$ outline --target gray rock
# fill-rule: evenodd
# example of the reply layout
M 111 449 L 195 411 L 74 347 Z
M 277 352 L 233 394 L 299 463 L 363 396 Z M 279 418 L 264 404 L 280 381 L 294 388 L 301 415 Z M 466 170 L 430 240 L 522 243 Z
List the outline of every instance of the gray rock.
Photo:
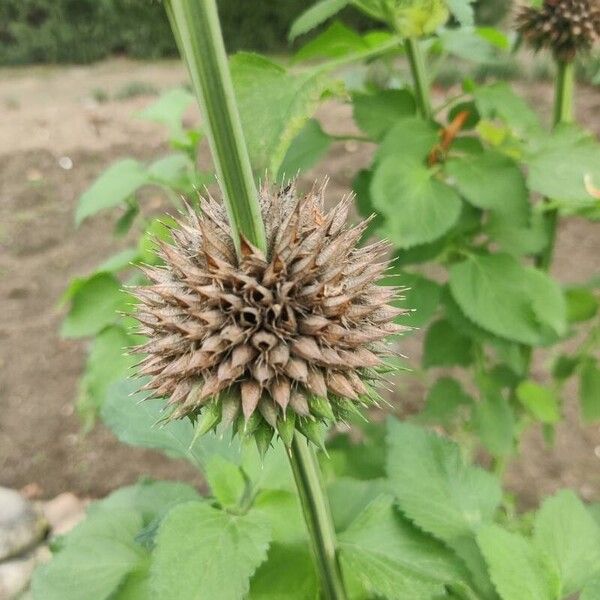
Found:
M 6 488 L 0 487 L 0 561 L 17 556 L 38 543 L 46 535 L 48 528 L 47 522 L 39 510 L 31 503 L 25 499 L 16 491 Z
M 15 599 L 23 600 L 27 595 L 26 591 L 28 587 L 35 568 L 40 564 L 49 561 L 50 553 L 47 547 L 43 546 L 39 546 L 33 550 L 17 558 L 0 563 L 0 599 L 5 600 L 11 600 Z

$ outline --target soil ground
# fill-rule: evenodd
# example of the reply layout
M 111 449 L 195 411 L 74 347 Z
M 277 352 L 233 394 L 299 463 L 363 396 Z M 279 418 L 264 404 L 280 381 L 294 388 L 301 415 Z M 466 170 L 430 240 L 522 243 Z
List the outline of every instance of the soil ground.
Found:
M 57 302 L 71 277 L 87 274 L 102 260 L 127 243 L 123 240 L 115 241 L 111 233 L 117 214 L 107 211 L 76 229 L 72 217 L 79 196 L 101 171 L 117 158 L 129 156 L 147 160 L 167 151 L 163 128 L 135 118 L 135 113 L 152 101 L 152 90 L 163 90 L 186 81 L 184 70 L 175 62 L 145 63 L 115 60 L 87 67 L 35 68 L 0 71 L 0 334 L 0 484 L 18 488 L 28 485 L 44 498 L 69 490 L 79 495 L 100 496 L 143 475 L 199 481 L 199 476 L 187 465 L 166 459 L 157 453 L 125 447 L 100 425 L 84 436 L 74 405 L 85 356 L 86 341 L 63 340 L 57 335 L 64 309 Z M 600 428 L 579 425 L 573 386 L 567 389 L 566 420 L 559 428 L 555 448 L 546 448 L 538 431 L 531 432 L 524 445 L 522 457 L 508 470 L 508 483 L 526 507 L 535 503 L 540 496 L 563 486 L 575 487 L 586 500 L 600 500 Z M 563 282 L 583 281 L 599 270 L 600 240 L 597 227 L 574 218 L 561 225 L 554 272 Z M 369 163 L 370 149 L 351 143 L 334 145 L 326 160 L 304 177 L 305 181 L 327 173 L 331 178 L 328 194 L 333 198 L 347 191 L 355 170 Z M 600 134 L 600 93 L 586 88 L 577 98 L 580 120 Z M 352 127 L 349 109 L 330 103 L 321 108 L 319 115 L 327 131 L 345 133 Z M 409 376 L 399 387 L 398 406 L 414 406 L 422 401 L 424 384 Z M 551 107 L 551 84 L 523 85 L 523 91 L 547 118 Z M 420 338 L 418 334 L 406 341 L 404 352 L 418 365 Z M 153 211 L 167 205 L 158 192 L 149 192 L 146 201 Z M 535 370 L 541 372 L 542 362 L 538 359 Z

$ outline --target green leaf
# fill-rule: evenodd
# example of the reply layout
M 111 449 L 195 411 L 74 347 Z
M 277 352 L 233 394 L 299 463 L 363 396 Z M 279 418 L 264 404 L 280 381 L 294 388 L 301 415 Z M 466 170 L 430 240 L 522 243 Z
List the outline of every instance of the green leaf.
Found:
M 303 172 L 310 168 L 326 155 L 331 145 L 332 141 L 331 137 L 324 132 L 316 119 L 309 119 L 303 128 L 293 141 L 287 151 L 279 169 L 278 179 L 285 178 L 290 179 L 296 177 L 299 172 Z
M 473 27 L 460 27 L 462 28 L 445 29 L 439 32 L 439 38 L 442 42 L 444 51 L 467 61 L 482 63 L 491 62 L 495 59 L 495 54 L 494 49 L 487 39 L 476 34 L 476 32 Z
M 254 171 L 263 174 L 266 168 L 273 174 L 277 174 L 284 157 L 292 142 L 314 111 L 324 90 L 328 84 L 325 78 L 312 72 L 299 75 L 291 75 L 284 68 L 259 55 L 239 53 L 231 58 L 230 65 L 246 142 Z
M 427 600 L 444 592 L 444 585 L 459 582 L 464 578 L 464 569 L 458 560 L 438 542 L 422 533 L 395 512 L 392 497 L 382 496 L 372 502 L 339 537 L 340 559 L 343 570 L 360 578 L 367 589 L 375 595 L 391 599 L 403 600 L 407 598 Z
M 436 240 L 449 230 L 458 220 L 461 210 L 461 199 L 453 189 L 435 178 L 429 169 L 413 159 L 389 156 L 376 166 L 371 185 L 371 192 L 374 205 L 386 219 L 381 230 L 400 248 L 407 248 Z
M 441 286 L 434 281 L 426 278 L 419 274 L 415 273 L 401 272 L 383 280 L 383 285 L 398 285 L 407 290 L 402 293 L 402 298 L 393 302 L 395 306 L 409 310 L 408 314 L 397 317 L 395 321 L 399 324 L 402 324 L 413 327 L 418 327 L 428 322 L 431 317 L 435 312 L 438 306 L 441 292 Z
M 473 0 L 447 0 L 447 4 L 450 11 L 461 25 L 466 26 L 472 26 L 474 22 Z
M 314 4 L 295 19 L 291 26 L 288 37 L 291 42 L 297 37 L 313 29 L 324 22 L 331 17 L 336 14 L 349 4 L 349 0 L 321 0 Z
M 258 514 L 250 513 L 243 516 L 236 516 L 216 509 L 204 503 L 194 502 L 176 506 L 162 522 L 156 537 L 151 569 L 153 588 L 157 598 L 176 598 L 180 600 L 239 600 L 249 592 L 249 580 L 257 568 L 266 558 L 270 539 L 268 523 Z
M 465 407 L 471 407 L 473 404 L 473 400 L 462 388 L 459 382 L 450 377 L 442 377 L 435 382 L 428 392 L 425 402 L 425 407 L 416 417 L 416 421 L 420 423 L 431 423 L 444 426 L 450 426 L 455 421 L 465 415 Z
M 411 163 L 424 161 L 438 141 L 438 134 L 436 128 L 430 123 L 418 117 L 406 117 L 397 121 L 386 134 L 376 152 L 375 159 L 381 161 L 388 157 L 393 156 L 401 163 L 404 159 L 410 159 Z M 373 128 L 373 122 L 378 120 L 372 116 L 368 125 Z
M 489 568 L 492 581 L 503 600 L 556 600 L 557 594 L 555 578 L 545 565 L 543 559 L 530 542 L 517 533 L 511 533 L 496 525 L 488 525 L 481 529 L 477 536 L 478 543 L 482 551 Z
M 401 119 L 415 115 L 416 109 L 416 104 L 412 93 L 407 90 L 399 90 L 390 89 L 386 90 L 379 90 L 374 94 L 355 94 L 352 99 L 354 120 L 361 130 L 374 140 L 378 140 L 385 136 L 396 123 Z
M 424 341 L 423 362 L 423 366 L 426 368 L 437 366 L 467 366 L 473 362 L 473 346 L 472 339 L 453 327 L 451 323 L 447 320 L 438 320 L 431 325 L 428 330 Z
M 479 155 L 471 156 L 466 159 L 456 159 L 446 162 L 447 173 L 453 178 L 460 193 L 473 205 L 484 210 L 489 210 L 502 215 L 511 219 L 514 224 L 527 225 L 529 216 L 528 192 L 524 176 L 516 163 L 511 158 L 494 151 L 487 151 Z
M 495 254 L 491 255 L 470 255 L 466 260 L 451 267 L 450 272 L 450 288 L 453 296 L 463 312 L 478 325 L 499 336 L 530 345 L 542 345 L 555 340 L 566 332 L 566 310 L 564 298 L 558 285 L 546 274 L 531 267 L 522 266 L 512 257 L 506 254 Z
M 189 420 L 175 420 L 163 425 L 156 424 L 165 416 L 163 410 L 166 404 L 162 399 L 147 399 L 143 393 L 137 392 L 144 380 L 124 380 L 113 384 L 108 390 L 101 412 L 102 418 L 106 425 L 122 442 L 134 446 L 162 450 L 172 457 L 184 458 L 197 467 L 203 466 L 211 455 L 218 454 L 234 462 L 240 462 L 240 452 L 239 445 L 226 439 L 222 439 L 211 433 L 194 440 L 194 428 Z
M 128 295 L 122 291 L 120 282 L 111 274 L 104 272 L 100 272 L 90 277 L 78 287 L 72 296 L 70 309 L 61 327 L 61 336 L 68 338 L 72 338 L 90 336 L 100 332 L 103 328 L 112 323 L 117 319 L 119 311 L 125 311 L 130 300 Z
M 32 587 L 34 600 L 88 600 L 92 597 L 96 600 L 107 600 L 118 587 L 126 575 L 137 569 L 145 558 L 143 548 L 133 541 L 142 524 L 141 515 L 132 511 L 121 511 L 103 515 L 102 520 L 97 520 L 92 529 L 86 522 L 87 531 L 85 536 L 81 536 L 81 525 L 79 535 L 70 536 L 71 540 L 58 553 L 49 564 L 37 570 L 33 579 Z M 76 573 L 76 586 L 73 578 Z
M 552 364 L 551 371 L 553 378 L 554 378 L 560 381 L 565 380 L 572 376 L 580 363 L 580 356 L 572 356 L 565 354 L 561 354 L 555 358 Z
M 575 323 L 587 321 L 595 316 L 598 310 L 599 302 L 594 293 L 589 289 L 585 287 L 570 287 L 565 290 L 565 296 L 567 304 L 567 318 L 570 323 Z
M 225 459 L 219 455 L 208 457 L 205 467 L 204 472 L 208 484 L 213 494 L 222 507 L 229 508 L 238 506 L 246 489 L 246 482 L 242 473 L 237 465 Z
M 103 404 L 108 387 L 114 382 L 127 376 L 136 360 L 134 356 L 128 353 L 128 349 L 134 344 L 135 338 L 129 334 L 120 326 L 112 325 L 107 327 L 98 334 L 94 340 L 86 364 L 82 385 L 84 393 L 82 407 L 84 411 L 91 410 L 94 414 Z
M 600 573 L 600 528 L 577 496 L 571 490 L 562 490 L 552 497 L 545 499 L 535 518 L 534 529 L 534 543 L 540 552 L 549 557 L 553 570 L 559 574 L 561 586 L 560 597 L 569 596 L 581 590 L 591 576 Z
M 517 398 L 530 413 L 538 420 L 543 423 L 551 424 L 556 423 L 560 420 L 560 414 L 559 399 L 554 391 L 539 384 L 531 380 L 527 380 L 520 383 L 516 391 Z
M 96 269 L 97 272 L 101 271 L 112 272 L 119 271 L 125 268 L 130 267 L 132 262 L 138 258 L 138 251 L 134 248 L 127 248 L 113 255 L 100 264 Z
M 595 182 L 600 181 L 600 144 L 590 136 L 583 137 L 581 130 L 573 127 L 561 127 L 544 139 L 543 145 L 528 158 L 528 184 L 531 189 L 553 200 L 558 200 L 567 203 L 580 203 L 584 205 L 592 205 L 596 202 L 586 188 L 586 177 Z M 564 160 L 567 155 L 570 160 Z
M 501 118 L 519 137 L 526 138 L 543 132 L 538 116 L 524 100 L 514 92 L 506 82 L 500 82 L 476 88 L 474 92 L 474 97 L 480 113 L 485 118 Z
M 88 511 L 88 520 L 102 514 L 117 514 L 121 511 L 135 511 L 141 515 L 145 526 L 165 514 L 172 508 L 179 504 L 196 500 L 201 500 L 199 493 L 190 485 L 179 482 L 144 480 L 136 484 L 118 489 L 103 500 L 95 502 L 91 505 Z M 85 525 L 86 521 L 81 524 Z M 86 536 L 82 535 L 82 539 Z
M 252 579 L 248 600 L 318 600 L 320 588 L 316 575 L 313 561 L 306 544 L 289 545 L 273 544 L 269 550 L 267 561 L 260 566 Z
M 183 153 L 175 153 L 159 158 L 149 165 L 147 172 L 149 178 L 154 182 L 162 185 L 182 192 L 193 191 L 190 181 L 189 171 L 193 167 L 188 156 Z
M 401 509 L 417 526 L 449 544 L 458 539 L 470 536 L 483 524 L 492 520 L 501 499 L 501 490 L 497 480 L 481 469 L 463 463 L 459 448 L 455 443 L 410 424 L 389 420 L 388 425 L 388 442 L 389 450 L 387 468 L 389 479 Z
M 126 576 L 122 584 L 111 600 L 147 600 L 152 597 L 152 588 L 149 573 L 150 562 L 148 558 L 135 570 Z
M 162 124 L 168 127 L 170 134 L 172 138 L 180 138 L 183 134 L 182 122 L 184 114 L 187 110 L 194 102 L 194 94 L 183 88 L 179 87 L 168 90 L 160 95 L 158 99 L 137 114 L 141 118 Z
M 368 49 L 369 45 L 363 37 L 338 21 L 336 21 L 324 31 L 316 37 L 305 44 L 294 56 L 294 62 L 312 59 L 318 57 L 337 58 L 355 52 Z
M 506 456 L 514 452 L 515 428 L 515 418 L 511 406 L 501 393 L 497 392 L 487 391 L 481 401 L 476 404 L 474 414 L 474 423 L 480 439 L 489 452 L 496 456 Z
M 79 225 L 84 219 L 95 214 L 101 210 L 114 207 L 122 203 L 139 188 L 148 183 L 148 176 L 144 167 L 139 161 L 128 158 L 114 163 L 100 175 L 90 187 L 80 197 L 76 212 L 76 224 Z
M 339 477 L 332 481 L 327 490 L 336 531 L 341 531 L 347 528 L 370 503 L 382 494 L 389 493 L 389 487 L 386 480 L 382 478 L 377 479 L 361 480 L 348 477 Z
M 297 494 L 291 491 L 267 489 L 259 492 L 253 503 L 253 510 L 263 513 L 270 525 L 273 541 L 284 544 L 293 544 L 307 540 L 306 526 Z M 265 481 L 263 485 L 269 485 L 269 481 Z
M 579 390 L 579 396 L 582 416 L 585 423 L 593 423 L 600 419 L 600 368 L 597 360 L 589 356 L 583 363 L 580 369 Z
M 587 583 L 580 596 L 579 600 L 597 600 L 600 596 L 600 576 L 596 575 Z

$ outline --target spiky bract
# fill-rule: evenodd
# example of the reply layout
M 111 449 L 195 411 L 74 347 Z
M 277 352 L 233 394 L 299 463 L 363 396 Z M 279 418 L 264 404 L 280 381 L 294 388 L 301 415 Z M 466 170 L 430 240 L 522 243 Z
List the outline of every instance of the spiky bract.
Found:
M 358 248 L 356 245 L 367 223 L 346 227 L 350 199 L 343 200 L 329 213 L 323 209 L 323 186 L 298 199 L 292 186 L 274 194 L 264 187 L 260 200 L 269 246 L 266 254 L 242 239 L 242 258 L 237 258 L 224 208 L 211 198 L 202 202 L 202 214 L 189 209 L 187 217 L 172 232 L 174 244 L 161 243 L 159 252 L 166 265 L 144 268 L 153 285 L 136 289 L 141 302 L 137 317 L 149 341 L 137 349 L 146 355 L 138 372 L 151 378 L 145 387 L 158 397 L 168 397 L 173 409 L 169 418 L 203 415 L 201 429 L 210 429 L 220 421 L 235 424 L 236 431 L 277 430 L 287 443 L 297 428 L 310 439 L 316 422 L 323 419 L 333 421 L 346 418 L 361 405 L 372 404 L 378 397 L 372 388 L 388 350 L 383 338 L 404 328 L 392 323 L 401 310 L 388 305 L 397 295 L 397 288 L 376 285 L 386 267 L 386 244 L 379 242 Z
M 524 38 L 535 50 L 548 49 L 552 51 L 556 59 L 565 62 L 571 62 L 576 56 L 578 52 L 589 51 L 600 39 L 600 0 L 544 0 L 541 8 L 529 7 L 521 7 L 517 13 L 516 24 L 518 30 Z

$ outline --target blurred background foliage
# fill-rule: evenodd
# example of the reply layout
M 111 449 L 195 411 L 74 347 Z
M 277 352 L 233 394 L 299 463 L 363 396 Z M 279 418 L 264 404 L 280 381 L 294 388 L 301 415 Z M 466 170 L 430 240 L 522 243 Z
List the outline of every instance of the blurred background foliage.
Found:
M 13 65 L 39 63 L 88 63 L 116 54 L 123 54 L 134 58 L 153 59 L 177 55 L 175 45 L 161 2 L 154 0 L 1 0 L 0 5 L 0 65 Z M 223 31 L 228 50 L 232 52 L 242 49 L 264 52 L 276 52 L 288 48 L 287 31 L 290 23 L 315 0 L 254 0 L 250 2 L 235 0 L 218 0 Z M 511 0 L 479 0 L 475 5 L 477 18 L 480 24 L 495 24 L 503 19 L 510 9 Z M 359 30 L 363 30 L 374 24 L 367 17 L 350 8 L 338 15 L 343 22 Z

